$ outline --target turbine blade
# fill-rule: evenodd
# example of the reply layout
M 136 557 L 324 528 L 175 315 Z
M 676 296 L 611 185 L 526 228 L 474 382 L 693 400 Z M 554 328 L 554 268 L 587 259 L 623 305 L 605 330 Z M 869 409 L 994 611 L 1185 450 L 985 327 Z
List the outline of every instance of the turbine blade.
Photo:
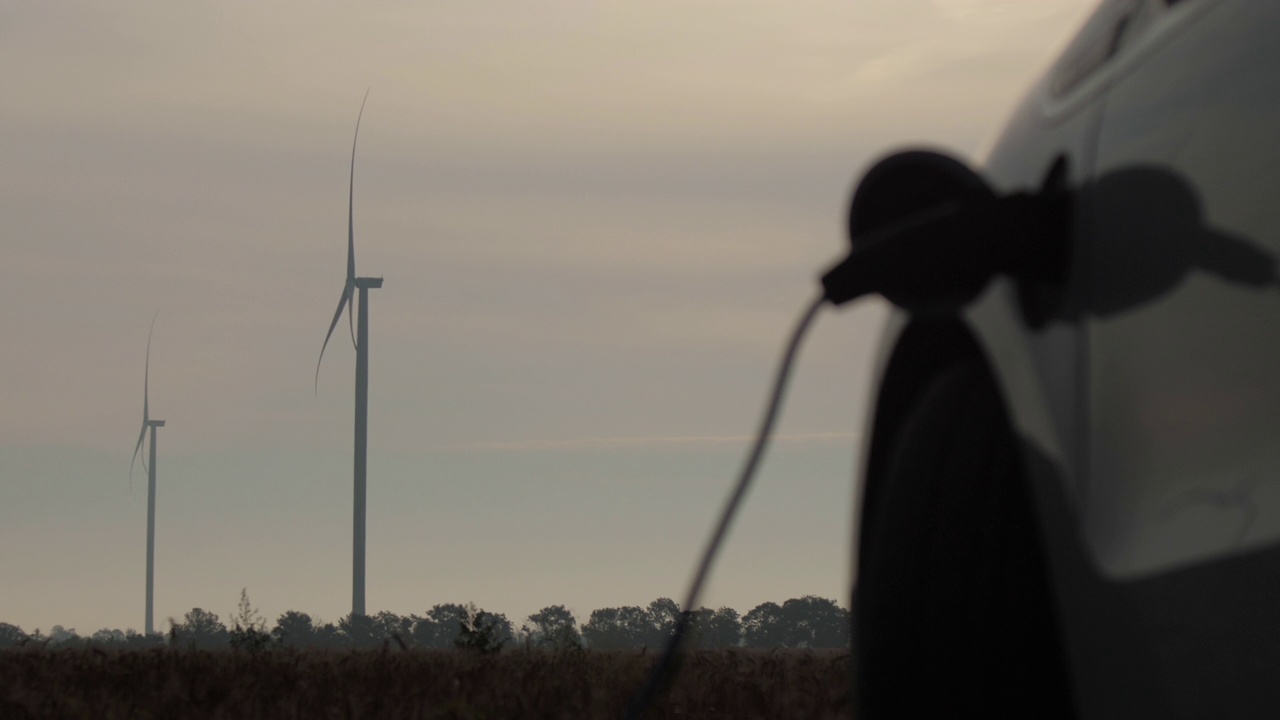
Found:
M 155 320 L 158 315 L 158 307 L 153 316 L 148 335 L 146 358 L 144 369 L 144 410 L 143 421 L 144 429 L 149 419 L 149 358 L 151 343 Z
M 358 115 L 353 140 L 353 144 L 350 167 L 349 186 L 348 240 L 347 281 L 349 286 L 353 283 L 356 277 L 354 246 L 354 222 L 353 218 L 354 180 L 354 171 L 360 124 L 369 92 L 371 88 L 367 88 Z M 354 349 L 357 345 L 354 330 L 353 308 L 354 301 L 348 307 L 349 328 Z
M 130 492 L 132 492 L 132 478 L 135 465 L 141 451 L 147 428 L 146 422 L 144 421 L 131 461 L 130 474 L 129 478 L 130 486 Z M 145 468 L 145 460 L 144 462 L 144 470 Z
M 347 262 L 347 281 L 351 282 L 356 278 L 354 249 L 353 208 L 354 171 L 359 128 L 369 89 L 367 89 L 359 112 L 354 134 L 350 168 L 349 187 L 348 257 Z
M 351 295 L 350 301 L 347 307 L 347 311 L 352 344 L 354 349 L 358 350 L 358 346 L 354 330 L 353 312 L 355 301 L 354 291 Z
M 149 420 L 149 359 L 152 336 L 159 308 L 158 307 L 153 316 L 149 329 L 144 368 L 144 403 L 142 424 L 140 434 L 131 458 L 130 477 L 129 475 L 130 492 L 132 492 L 132 479 L 134 468 L 139 456 L 144 440 Z M 146 470 L 146 462 L 144 457 L 143 466 Z
M 333 331 L 339 321 L 344 308 L 348 303 L 350 299 L 352 285 L 348 282 L 344 287 L 338 306 L 323 344 L 322 348 L 317 364 L 315 379 L 315 391 L 318 395 L 318 375 L 324 352 L 331 337 Z

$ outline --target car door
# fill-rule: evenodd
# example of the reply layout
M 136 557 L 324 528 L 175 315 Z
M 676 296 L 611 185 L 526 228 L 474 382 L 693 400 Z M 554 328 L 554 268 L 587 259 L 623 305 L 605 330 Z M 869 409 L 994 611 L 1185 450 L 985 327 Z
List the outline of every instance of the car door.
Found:
M 1269 0 L 1154 0 L 1148 4 L 1149 23 L 1116 63 L 1097 140 L 1095 178 L 1083 191 L 1090 212 L 1086 246 L 1087 279 L 1083 305 L 1088 333 L 1087 479 L 1083 505 L 1085 534 L 1097 567 L 1112 580 L 1137 579 L 1275 545 L 1280 535 L 1280 291 L 1275 262 L 1280 250 L 1280 45 L 1274 38 L 1280 23 L 1280 4 Z

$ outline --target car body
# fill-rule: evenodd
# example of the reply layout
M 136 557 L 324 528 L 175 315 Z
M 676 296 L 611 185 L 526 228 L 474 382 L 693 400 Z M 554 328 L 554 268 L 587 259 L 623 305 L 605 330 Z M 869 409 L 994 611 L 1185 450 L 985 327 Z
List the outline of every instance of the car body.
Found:
M 954 317 L 939 321 L 897 310 L 887 326 L 876 376 L 879 388 L 863 458 L 862 507 L 873 490 L 911 388 L 973 344 L 994 375 L 1022 454 L 1024 474 L 1044 548 L 1077 717 L 1265 717 L 1280 711 L 1280 419 L 1280 287 L 1275 264 L 1280 244 L 1280 4 L 1272 0 L 1104 0 L 1062 56 L 1030 91 L 984 159 L 980 173 L 998 193 L 1038 187 L 1051 166 L 1064 162 L 1073 203 L 1065 280 L 1045 293 L 1000 276 Z

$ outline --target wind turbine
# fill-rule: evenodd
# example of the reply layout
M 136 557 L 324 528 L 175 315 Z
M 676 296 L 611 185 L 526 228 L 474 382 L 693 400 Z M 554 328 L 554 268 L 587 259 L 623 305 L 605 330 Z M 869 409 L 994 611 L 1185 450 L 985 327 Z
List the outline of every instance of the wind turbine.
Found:
M 144 402 L 142 428 L 131 460 L 130 477 L 131 483 L 134 468 L 147 434 L 150 429 L 149 462 L 144 459 L 143 466 L 148 473 L 148 503 L 147 526 L 145 623 L 144 630 L 148 636 L 154 632 L 153 620 L 154 594 L 154 546 L 156 479 L 156 429 L 165 426 L 165 421 L 151 419 L 149 415 L 149 357 L 152 333 L 158 309 L 153 317 L 148 335 L 146 359 L 144 374 Z
M 353 331 L 353 344 L 357 352 L 355 389 L 353 551 L 352 615 L 365 615 L 365 542 L 368 374 L 368 290 L 383 287 L 383 278 L 357 277 L 355 269 L 353 218 L 354 169 L 359 126 L 368 92 L 367 90 L 357 118 L 351 158 L 349 185 L 348 247 L 346 278 L 341 296 L 317 362 L 315 386 L 318 393 L 318 374 L 325 349 L 345 307 L 351 325 L 352 290 L 359 290 L 358 326 Z

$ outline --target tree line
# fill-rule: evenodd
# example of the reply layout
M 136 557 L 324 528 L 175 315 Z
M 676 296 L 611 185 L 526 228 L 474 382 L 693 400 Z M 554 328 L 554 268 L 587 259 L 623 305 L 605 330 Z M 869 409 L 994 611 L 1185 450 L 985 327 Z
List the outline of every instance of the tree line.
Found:
M 469 648 L 492 653 L 505 647 L 623 649 L 660 648 L 670 639 L 683 610 L 670 598 L 658 598 L 644 607 L 630 606 L 596 609 L 582 625 L 564 605 L 552 605 L 528 616 L 518 628 L 504 614 L 485 611 L 472 604 L 437 604 L 422 614 L 399 615 L 388 610 L 371 615 L 348 615 L 335 622 L 323 622 L 301 611 L 284 611 L 269 628 L 242 590 L 239 606 L 225 624 L 216 613 L 195 607 L 178 622 L 172 619 L 169 633 L 140 634 L 133 630 L 103 629 L 85 637 L 58 625 L 44 635 L 38 629 L 28 634 L 16 625 L 0 622 L 0 648 L 38 643 L 46 647 L 95 647 L 123 649 L 170 647 L 212 649 L 260 649 L 272 646 L 306 648 L 359 649 L 386 647 L 433 649 Z M 808 595 L 781 603 L 765 602 L 742 615 L 732 608 L 701 608 L 688 614 L 690 646 L 702 648 L 841 648 L 850 645 L 850 614 L 831 600 Z

